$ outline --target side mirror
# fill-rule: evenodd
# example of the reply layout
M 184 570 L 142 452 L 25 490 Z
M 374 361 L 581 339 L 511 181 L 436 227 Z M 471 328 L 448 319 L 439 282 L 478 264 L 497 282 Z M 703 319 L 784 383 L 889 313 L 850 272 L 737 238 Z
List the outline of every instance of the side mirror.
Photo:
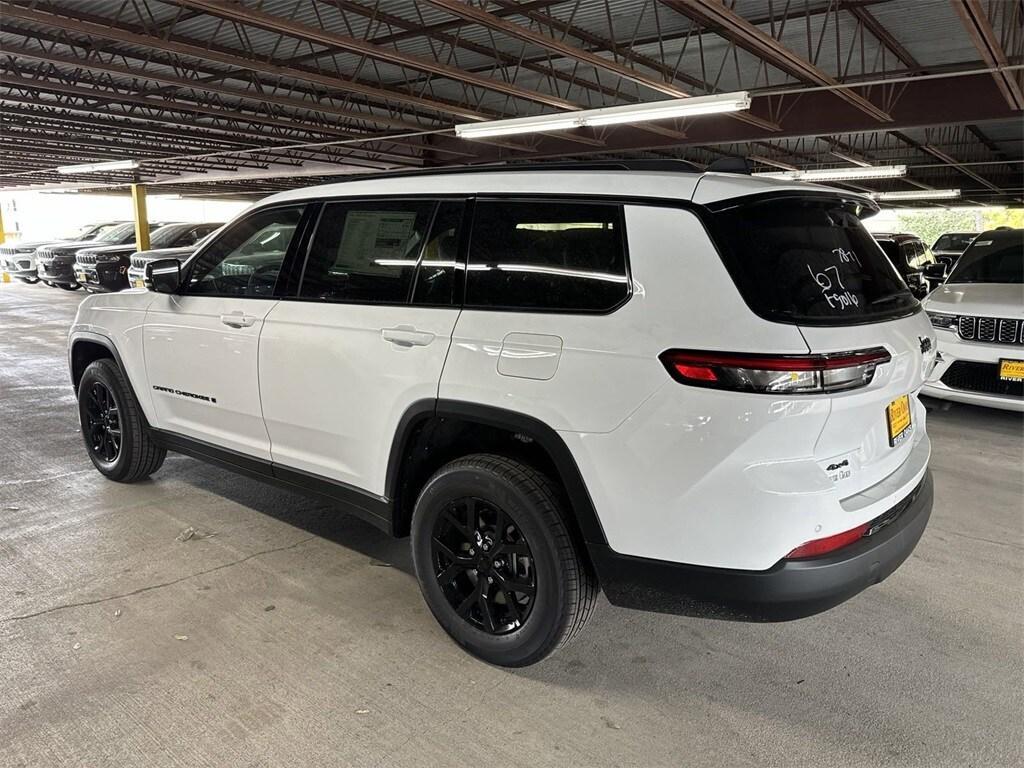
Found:
M 144 286 L 151 291 L 170 294 L 176 293 L 181 284 L 181 263 L 176 259 L 157 259 L 146 264 L 144 270 Z
M 923 271 L 926 278 L 930 280 L 943 281 L 947 278 L 947 265 L 942 262 L 926 265 Z

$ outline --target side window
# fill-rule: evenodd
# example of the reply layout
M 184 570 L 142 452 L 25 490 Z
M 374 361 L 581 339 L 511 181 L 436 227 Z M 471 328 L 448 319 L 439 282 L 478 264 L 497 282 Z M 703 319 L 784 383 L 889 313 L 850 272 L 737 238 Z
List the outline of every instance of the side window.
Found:
M 386 201 L 382 202 L 348 202 L 328 203 L 323 208 L 304 271 L 299 291 L 299 297 L 331 301 L 365 303 L 404 303 L 408 301 L 414 275 L 436 204 L 432 201 Z
M 426 306 L 451 306 L 454 302 L 457 275 L 461 274 L 458 261 L 459 230 L 463 214 L 464 204 L 460 201 L 446 201 L 439 204 L 421 258 L 414 284 L 413 303 Z
M 913 269 L 916 264 L 916 251 L 912 242 L 908 242 L 900 245 L 900 251 L 902 255 L 903 261 L 905 267 Z
M 301 217 L 304 206 L 293 206 L 259 211 L 245 218 L 226 231 L 207 247 L 193 266 L 186 292 L 190 295 L 204 295 L 250 297 L 266 297 L 272 295 L 277 278 Z
M 475 207 L 467 277 L 466 306 L 569 311 L 609 311 L 629 296 L 629 283 L 626 267 L 622 208 L 618 205 L 593 203 L 479 201 Z

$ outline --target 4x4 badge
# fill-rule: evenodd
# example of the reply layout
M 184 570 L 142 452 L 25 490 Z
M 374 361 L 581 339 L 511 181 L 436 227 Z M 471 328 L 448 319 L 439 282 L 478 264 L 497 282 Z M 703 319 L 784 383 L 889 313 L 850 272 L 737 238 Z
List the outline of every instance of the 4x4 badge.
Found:
M 930 337 L 919 337 L 920 348 L 922 353 L 927 353 L 932 347 L 932 343 Z

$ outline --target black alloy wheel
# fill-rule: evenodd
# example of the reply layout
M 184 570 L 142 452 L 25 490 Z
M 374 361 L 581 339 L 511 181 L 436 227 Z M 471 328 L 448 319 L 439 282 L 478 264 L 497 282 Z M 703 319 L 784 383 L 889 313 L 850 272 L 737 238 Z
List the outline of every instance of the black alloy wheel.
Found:
M 514 520 L 495 504 L 480 498 L 465 497 L 451 501 L 436 520 L 431 541 L 432 560 L 438 584 L 449 604 L 460 617 L 478 629 L 492 635 L 502 635 L 519 629 L 530 615 L 536 591 L 534 559 L 529 544 Z
M 87 421 L 86 426 L 86 440 L 88 448 L 96 458 L 108 464 L 115 462 L 120 454 L 122 438 L 121 418 L 120 410 L 112 393 L 103 382 L 94 381 L 86 394 L 85 413 Z
M 425 601 L 442 628 L 465 650 L 488 663 L 517 668 L 538 662 L 575 637 L 593 613 L 598 585 L 584 557 L 584 547 L 577 548 L 566 525 L 568 510 L 564 507 L 562 486 L 534 466 L 507 456 L 479 453 L 456 458 L 438 469 L 421 489 L 413 511 L 410 529 L 414 569 Z

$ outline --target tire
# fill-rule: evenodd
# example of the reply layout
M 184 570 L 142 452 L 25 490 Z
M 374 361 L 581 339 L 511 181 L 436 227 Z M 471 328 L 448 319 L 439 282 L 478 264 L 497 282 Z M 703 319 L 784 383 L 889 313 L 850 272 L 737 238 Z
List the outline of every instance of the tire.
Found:
M 70 291 L 78 290 L 82 286 L 77 283 L 72 284 L 62 283 L 55 283 L 56 286 L 62 289 Z
M 78 388 L 79 414 L 82 433 L 88 455 L 98 470 L 106 477 L 117 482 L 130 483 L 145 479 L 162 465 L 166 454 L 165 449 L 156 445 L 148 431 L 132 389 L 117 364 L 112 359 L 101 359 L 93 362 L 85 369 Z M 98 412 L 102 415 L 104 402 L 108 405 L 106 416 L 97 423 Z
M 415 505 L 411 526 L 413 561 L 424 599 L 442 628 L 468 652 L 489 663 L 507 667 L 523 667 L 540 661 L 575 637 L 593 613 L 598 585 L 575 547 L 564 522 L 558 486 L 538 470 L 526 464 L 500 456 L 479 454 L 458 459 L 442 467 L 425 485 Z
M 22 282 L 28 284 L 35 284 L 39 282 L 39 278 L 17 278 Z

